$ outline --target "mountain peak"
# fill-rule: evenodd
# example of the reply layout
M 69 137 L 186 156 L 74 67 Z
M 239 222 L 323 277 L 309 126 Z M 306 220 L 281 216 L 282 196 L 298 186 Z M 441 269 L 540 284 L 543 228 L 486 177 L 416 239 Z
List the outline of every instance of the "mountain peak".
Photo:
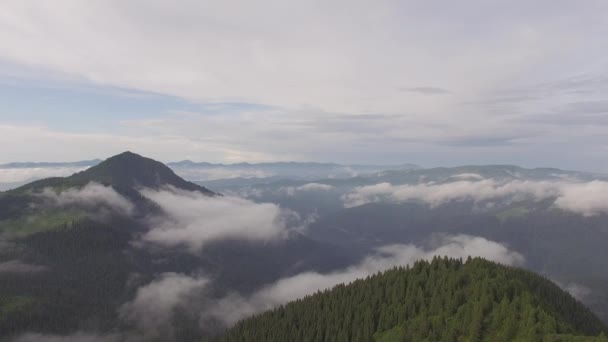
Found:
M 74 175 L 70 178 L 79 179 L 85 179 L 89 181 L 95 181 L 119 187 L 145 187 L 158 189 L 163 186 L 170 185 L 181 189 L 193 191 L 200 191 L 204 193 L 213 194 L 207 189 L 187 181 L 178 176 L 168 167 L 162 163 L 129 151 L 127 151 L 109 158 L 97 165 Z
M 144 157 L 138 154 L 134 153 L 130 151 L 126 151 L 121 153 L 120 153 L 109 158 L 107 159 L 122 157 L 135 157 L 144 158 Z
M 215 193 L 203 187 L 185 180 L 177 175 L 167 166 L 160 162 L 129 151 L 113 156 L 90 168 L 65 178 L 54 178 L 38 181 L 25 186 L 27 188 L 40 188 L 48 186 L 56 186 L 60 184 L 66 186 L 81 186 L 90 182 L 95 182 L 119 188 L 126 189 L 149 188 L 158 189 L 165 186 L 172 186 L 180 189 L 192 191 L 198 191 L 208 195 L 214 195 Z
M 139 166 L 144 166 L 152 167 L 150 166 L 160 167 L 160 165 L 166 167 L 165 165 L 159 162 L 149 158 L 144 157 L 138 154 L 129 151 L 124 152 L 108 158 L 89 170 L 96 168 L 94 167 L 109 168 L 126 168 L 141 165 Z

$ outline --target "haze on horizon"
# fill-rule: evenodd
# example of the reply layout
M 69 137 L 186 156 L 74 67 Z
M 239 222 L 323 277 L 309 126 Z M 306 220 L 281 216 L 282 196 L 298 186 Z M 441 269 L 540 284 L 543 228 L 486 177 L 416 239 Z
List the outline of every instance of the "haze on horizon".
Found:
M 192 160 L 224 163 L 292 160 L 366 164 L 414 163 L 426 166 L 476 164 L 511 164 L 607 172 L 608 88 L 608 4 L 604 1 L 470 1 L 458 2 L 426 1 L 227 1 L 182 1 L 180 5 L 159 1 L 52 1 L 9 0 L 0 4 L 0 142 L 4 147 L 0 162 L 39 161 L 70 161 L 105 158 L 128 149 L 162 161 Z

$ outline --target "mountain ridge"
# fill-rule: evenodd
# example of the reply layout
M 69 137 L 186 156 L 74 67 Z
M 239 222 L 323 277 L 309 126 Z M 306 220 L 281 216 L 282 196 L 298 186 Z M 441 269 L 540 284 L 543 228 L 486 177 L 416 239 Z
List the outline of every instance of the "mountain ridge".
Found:
M 206 166 L 213 167 L 253 167 L 276 166 L 308 166 L 331 167 L 346 167 L 350 166 L 355 167 L 380 167 L 413 168 L 422 168 L 419 165 L 410 163 L 398 164 L 344 164 L 338 163 L 316 162 L 303 162 L 293 161 L 271 162 L 263 162 L 255 163 L 243 162 L 226 164 L 224 163 L 196 162 L 189 160 L 183 160 L 181 161 L 165 163 L 169 166 L 188 167 Z
M 239 322 L 223 336 L 223 341 L 395 341 L 453 341 L 460 340 L 479 341 L 483 340 L 502 341 L 520 340 L 533 341 L 547 340 L 554 341 L 605 341 L 606 326 L 585 307 L 552 282 L 531 272 L 499 264 L 480 258 L 466 260 L 436 257 L 431 261 L 418 261 L 411 267 L 400 267 L 357 280 L 347 285 L 342 284 Z
M 124 190 L 129 189 L 148 188 L 159 189 L 165 186 L 172 186 L 179 189 L 190 191 L 197 191 L 211 196 L 217 194 L 204 187 L 185 180 L 177 175 L 165 164 L 129 151 L 111 157 L 94 166 L 67 177 L 55 177 L 38 180 L 24 185 L 16 189 L 11 190 L 11 192 L 38 191 L 46 187 L 57 187 L 61 188 L 78 187 L 94 182 Z

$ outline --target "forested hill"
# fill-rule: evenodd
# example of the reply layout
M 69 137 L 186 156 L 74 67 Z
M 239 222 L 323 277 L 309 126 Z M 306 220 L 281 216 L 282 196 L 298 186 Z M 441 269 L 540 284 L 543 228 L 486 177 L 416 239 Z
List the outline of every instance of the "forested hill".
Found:
M 40 190 L 48 187 L 62 189 L 84 186 L 90 182 L 94 182 L 113 187 L 118 190 L 125 190 L 143 187 L 157 189 L 166 186 L 172 186 L 178 189 L 196 191 L 209 195 L 215 195 L 212 191 L 183 179 L 175 174 L 170 168 L 158 161 L 127 151 L 107 159 L 97 165 L 68 177 L 57 177 L 38 180 L 11 191 L 16 194 L 34 190 Z
M 345 285 L 340 285 L 238 323 L 224 335 L 223 341 L 454 341 L 608 341 L 603 332 L 606 328 L 590 311 L 553 283 L 544 278 L 530 272 L 501 265 L 481 259 L 470 259 L 466 261 L 436 257 L 432 262 L 419 261 L 411 268 L 397 268 Z

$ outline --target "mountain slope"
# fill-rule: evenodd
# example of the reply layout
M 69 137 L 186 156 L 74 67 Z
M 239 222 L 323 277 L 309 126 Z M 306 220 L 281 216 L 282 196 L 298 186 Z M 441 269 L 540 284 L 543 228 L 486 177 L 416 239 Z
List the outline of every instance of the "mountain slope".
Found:
M 315 269 L 326 272 L 350 264 L 350 259 L 337 256 L 336 248 L 330 248 L 300 235 L 274 241 L 252 241 L 235 238 L 212 242 L 197 251 L 180 247 L 175 248 L 141 244 L 141 236 L 156 227 L 154 219 L 169 218 L 153 201 L 139 194 L 137 187 L 144 186 L 154 188 L 170 185 L 182 189 L 205 189 L 179 179 L 161 164 L 128 152 L 109 159 L 97 166 L 74 176 L 37 182 L 17 191 L 0 193 L 0 342 L 28 332 L 65 335 L 78 331 L 101 333 L 140 334 L 138 324 L 119 315 L 121 307 L 136 298 L 138 291 L 167 274 L 191 275 L 199 279 L 201 273 L 214 281 L 204 293 L 215 299 L 224 298 L 231 290 L 248 293 L 291 272 Z M 175 313 L 179 324 L 173 329 L 173 311 L 158 341 L 189 341 L 225 328 L 209 324 L 202 329 L 199 322 L 201 308 L 206 302 L 194 302 L 192 311 Z M 135 208 L 129 215 L 117 207 L 95 202 L 91 206 L 76 200 L 59 204 L 45 193 L 38 192 L 51 186 L 56 196 L 85 193 L 89 182 L 102 183 L 109 186 L 132 203 Z M 240 215 L 235 209 L 226 215 Z M 219 195 L 209 201 L 222 200 Z
M 191 191 L 198 191 L 210 195 L 214 195 L 213 192 L 203 187 L 185 180 L 178 176 L 168 167 L 162 163 L 139 155 L 131 152 L 125 152 L 107 159 L 97 165 L 86 170 L 64 178 L 58 177 L 39 180 L 23 186 L 13 191 L 16 192 L 22 192 L 30 190 L 39 190 L 46 187 L 65 188 L 83 186 L 90 182 L 95 182 L 121 189 L 132 189 L 144 187 L 157 189 L 164 186 L 172 186 L 179 189 Z
M 209 196 L 218 195 L 206 188 L 187 181 L 178 176 L 169 168 L 160 162 L 129 152 L 124 153 L 111 157 L 95 166 L 67 177 L 57 177 L 38 180 L 6 192 L 0 192 L 0 233 L 7 233 L 13 236 L 26 236 L 38 232 L 59 229 L 88 216 L 77 203 L 67 206 L 48 208 L 45 201 L 49 194 L 41 196 L 42 192 L 47 188 L 57 195 L 69 189 L 82 189 L 89 184 L 94 183 L 110 187 L 135 205 L 134 216 L 144 216 L 158 210 L 157 206 L 138 192 L 142 188 L 160 189 L 166 187 L 173 187 L 179 190 L 197 191 Z
M 436 258 L 431 262 L 418 262 L 410 269 L 398 268 L 322 292 L 241 322 L 227 332 L 222 340 L 229 341 L 453 341 L 459 340 L 476 341 L 480 340 L 503 341 L 519 340 L 532 341 L 545 339 L 554 340 L 569 340 L 576 335 L 598 336 L 606 327 L 587 309 L 553 283 L 530 272 L 504 266 L 480 259 L 472 259 L 464 263 L 460 260 Z

